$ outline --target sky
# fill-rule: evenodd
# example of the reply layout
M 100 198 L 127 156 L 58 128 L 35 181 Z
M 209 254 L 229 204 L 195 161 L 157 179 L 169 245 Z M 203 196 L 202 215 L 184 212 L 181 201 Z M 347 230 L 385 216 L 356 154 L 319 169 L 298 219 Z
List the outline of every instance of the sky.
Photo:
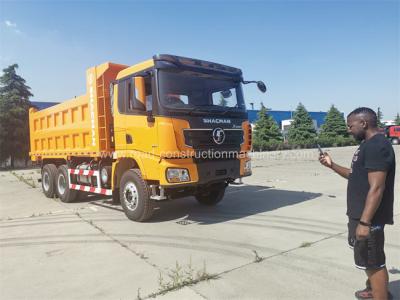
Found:
M 19 65 L 18 73 L 25 78 L 34 95 L 31 101 L 62 101 L 85 93 L 85 72 L 87 68 L 107 61 L 129 65 L 151 58 L 155 54 L 171 54 L 213 61 L 242 69 L 245 80 L 263 80 L 269 90 L 264 94 L 260 93 L 255 85 L 243 87 L 247 106 L 253 101 L 255 109 L 260 109 L 260 102 L 274 110 L 294 110 L 300 101 L 310 111 L 327 111 L 332 104 L 345 114 L 360 106 L 368 106 L 374 109 L 381 108 L 384 120 L 392 119 L 400 109 L 400 1 L 172 1 L 0 1 L 0 69 L 15 63 Z

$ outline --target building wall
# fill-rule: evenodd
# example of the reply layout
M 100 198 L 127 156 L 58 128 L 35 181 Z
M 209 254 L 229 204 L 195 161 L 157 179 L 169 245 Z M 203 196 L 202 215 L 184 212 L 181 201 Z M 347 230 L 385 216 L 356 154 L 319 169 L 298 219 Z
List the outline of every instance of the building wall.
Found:
M 273 118 L 277 123 L 280 128 L 282 128 L 282 121 L 284 120 L 288 120 L 293 119 L 294 111 L 286 111 L 270 110 L 269 109 L 268 114 L 272 116 Z M 318 129 L 324 124 L 327 113 L 325 112 L 309 112 L 309 114 L 316 124 Z M 258 119 L 258 116 L 259 110 L 248 110 L 248 115 L 250 123 L 254 124 Z

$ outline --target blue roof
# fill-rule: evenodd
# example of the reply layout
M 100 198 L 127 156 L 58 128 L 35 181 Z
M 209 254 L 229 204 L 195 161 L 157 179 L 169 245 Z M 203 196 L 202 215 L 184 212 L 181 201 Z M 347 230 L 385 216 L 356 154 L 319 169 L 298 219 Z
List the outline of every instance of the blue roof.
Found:
M 39 110 L 42 110 L 55 105 L 60 103 L 54 102 L 42 102 L 32 101 L 31 104 Z
M 293 119 L 294 111 L 282 111 L 268 110 L 268 114 L 272 116 L 275 121 L 277 122 L 278 126 L 281 126 L 282 119 L 283 120 Z M 325 118 L 327 114 L 327 112 L 309 112 L 309 114 L 313 120 L 316 120 L 318 128 L 319 127 L 325 123 Z M 259 110 L 248 110 L 248 116 L 250 123 L 254 123 L 257 121 L 258 117 Z

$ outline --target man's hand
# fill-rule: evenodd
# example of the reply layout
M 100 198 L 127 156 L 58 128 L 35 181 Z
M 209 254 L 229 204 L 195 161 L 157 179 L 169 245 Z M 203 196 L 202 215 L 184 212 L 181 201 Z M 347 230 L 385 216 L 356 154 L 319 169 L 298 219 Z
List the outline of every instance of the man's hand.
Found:
M 320 163 L 325 166 L 329 168 L 332 168 L 332 160 L 328 153 L 326 152 L 325 151 L 323 156 L 322 153 L 319 158 Z
M 356 239 L 358 240 L 362 240 L 367 238 L 370 232 L 370 227 L 359 224 L 358 225 L 356 229 Z

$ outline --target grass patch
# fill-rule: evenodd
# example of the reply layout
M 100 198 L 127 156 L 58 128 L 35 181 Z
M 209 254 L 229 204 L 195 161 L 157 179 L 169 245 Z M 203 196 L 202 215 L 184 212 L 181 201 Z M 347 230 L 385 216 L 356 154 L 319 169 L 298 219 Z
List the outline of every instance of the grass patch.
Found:
M 208 273 L 206 267 L 206 262 L 203 263 L 203 268 L 197 271 L 193 268 L 191 260 L 188 265 L 182 266 L 177 262 L 176 263 L 175 268 L 170 270 L 167 275 L 167 278 L 164 278 L 160 271 L 158 280 L 159 282 L 159 291 L 148 296 L 154 298 L 157 296 L 166 294 L 168 292 L 180 289 L 183 287 L 195 284 L 199 282 L 218 278 L 218 275 Z
M 300 246 L 302 248 L 309 247 L 313 244 L 310 242 L 303 242 Z
M 13 171 L 9 172 L 16 177 L 19 181 L 23 182 L 28 185 L 32 187 L 32 188 L 36 188 L 37 186 L 33 177 L 25 178 L 23 175 L 25 174 L 19 175 Z
M 256 250 L 252 250 L 252 251 L 254 254 L 254 260 L 252 260 L 256 263 L 258 263 L 264 260 L 264 257 L 260 256 Z

